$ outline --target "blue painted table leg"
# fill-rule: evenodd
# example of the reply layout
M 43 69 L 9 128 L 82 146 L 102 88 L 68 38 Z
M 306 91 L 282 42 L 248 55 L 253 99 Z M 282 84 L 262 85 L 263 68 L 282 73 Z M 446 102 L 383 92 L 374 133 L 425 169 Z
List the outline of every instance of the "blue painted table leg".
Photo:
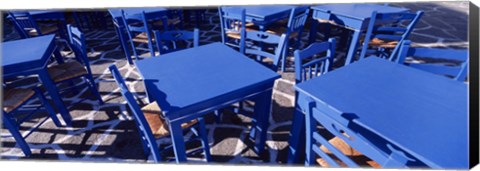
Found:
M 314 20 L 312 20 L 310 28 L 308 43 L 310 44 L 314 42 L 316 38 L 317 29 L 318 25 L 318 21 Z
M 254 149 L 257 154 L 259 154 L 265 149 L 265 145 L 267 133 L 269 125 L 269 118 L 271 110 L 272 90 L 263 93 L 258 97 L 255 99 L 254 116 L 255 117 L 257 122 L 256 125 L 257 132 L 255 134 L 255 145 Z
M 360 31 L 359 30 L 355 30 L 352 37 L 350 44 L 350 46 L 346 57 L 345 64 L 343 65 L 347 65 L 354 61 L 353 60 L 353 59 L 355 55 L 359 39 L 360 33 Z
M 305 154 L 303 148 L 305 144 L 305 115 L 298 109 L 296 109 L 294 115 L 292 123 L 292 126 L 290 134 L 289 145 L 289 149 L 288 154 L 287 163 L 291 164 L 298 163 L 302 155 Z
M 210 149 L 208 139 L 208 135 L 206 130 L 205 123 L 204 119 L 201 116 L 199 119 L 198 117 L 199 123 L 199 135 L 201 138 L 202 145 L 204 149 L 205 158 L 207 162 L 210 162 L 211 160 Z
M 181 127 L 181 122 L 171 122 L 169 126 L 173 146 L 176 159 L 176 162 L 179 163 L 186 162 L 187 160 L 186 155 L 185 144 L 183 135 L 183 131 Z
M 45 67 L 44 69 L 38 72 L 41 81 L 48 92 L 54 103 L 57 108 L 62 116 L 68 127 L 69 126 L 71 125 L 72 119 L 70 115 L 68 110 L 62 100 L 59 92 L 55 84 L 51 78 L 50 77 L 46 69 Z
M 9 131 L 14 138 L 16 142 L 20 147 L 24 153 L 27 157 L 31 155 L 31 150 L 29 146 L 21 134 L 18 129 L 19 128 L 15 126 L 14 121 L 12 121 L 10 117 L 6 116 L 3 112 L 4 116 L 2 118 L 3 123 L 5 126 Z
M 58 49 L 59 48 L 55 48 L 54 52 L 53 52 L 55 60 L 56 60 L 58 64 L 63 64 L 64 62 L 64 61 L 63 57 Z
M 36 92 L 37 96 L 41 102 L 44 106 L 50 116 L 52 120 L 58 128 L 62 126 L 58 118 L 57 117 L 55 112 L 53 108 L 48 101 L 44 96 L 42 92 L 37 88 L 35 88 L 34 91 Z

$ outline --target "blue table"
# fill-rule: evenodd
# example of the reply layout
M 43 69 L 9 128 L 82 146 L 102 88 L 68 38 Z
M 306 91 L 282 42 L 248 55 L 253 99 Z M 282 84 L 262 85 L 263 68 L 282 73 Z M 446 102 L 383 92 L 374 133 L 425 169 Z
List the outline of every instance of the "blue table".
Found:
M 122 9 L 107 9 L 112 17 L 112 20 L 115 26 L 117 34 L 118 35 L 123 49 L 126 57 L 129 63 L 133 65 L 133 62 L 130 56 L 130 52 L 127 43 L 125 32 L 126 32 L 125 28 L 125 24 L 123 23 L 122 16 Z M 152 19 L 162 17 L 166 15 L 168 10 L 168 9 L 164 8 L 157 7 L 153 8 L 127 8 L 123 9 L 125 11 L 126 15 L 140 15 L 144 11 L 147 19 Z
M 317 104 L 322 103 L 327 105 L 317 105 L 318 108 L 328 106 L 344 114 L 330 117 L 350 128 L 354 125 L 367 131 L 362 132 L 358 129 L 353 130 L 373 142 L 379 142 L 373 139 L 369 139 L 370 135 L 365 132 L 372 133 L 380 137 L 389 144 L 396 146 L 403 152 L 411 155 L 416 160 L 430 167 L 437 169 L 468 169 L 469 144 L 468 139 L 468 98 L 467 85 L 463 83 L 441 76 L 436 75 L 403 65 L 393 63 L 386 60 L 374 57 L 370 57 L 359 61 L 348 66 L 343 67 L 311 80 L 297 85 L 295 89 L 299 92 L 297 106 L 301 111 L 307 109 L 307 98 L 313 99 Z
M 182 162 L 186 161 L 185 147 L 182 130 L 180 125 L 183 123 L 213 111 L 243 100 L 248 99 L 255 101 L 254 113 L 254 117 L 256 124 L 250 136 L 255 142 L 255 151 L 259 153 L 264 150 L 271 105 L 272 90 L 275 80 L 281 77 L 269 69 L 221 43 L 210 44 L 171 53 L 157 57 L 150 58 L 136 62 L 137 69 L 140 71 L 145 83 L 147 95 L 150 101 L 156 101 L 163 112 L 166 119 L 170 121 L 170 129 L 177 162 Z
M 266 26 L 277 21 L 288 18 L 290 14 L 291 9 L 296 7 L 295 6 L 289 5 L 262 5 L 260 6 L 238 6 L 238 8 L 244 8 L 246 13 L 246 21 L 248 22 L 252 22 L 259 26 L 260 30 L 264 30 Z
M 52 35 L 47 35 L 1 43 L 2 55 L 3 78 L 11 78 L 23 75 L 39 75 L 40 80 L 45 88 L 48 92 L 66 123 L 70 125 L 72 119 L 67 109 L 62 100 L 58 90 L 55 84 L 48 74 L 47 67 L 48 62 L 53 53 L 58 61 L 63 63 L 62 57 L 58 55 L 57 47 L 55 43 L 55 35 L 51 34 Z
M 408 11 L 408 9 L 383 5 L 373 4 L 327 4 L 325 5 L 320 5 L 311 7 L 312 11 L 312 18 L 316 20 L 329 20 L 334 22 L 335 24 L 345 26 L 345 27 L 353 30 L 353 35 L 351 39 L 350 45 L 346 57 L 345 66 L 351 63 L 355 55 L 355 52 L 359 43 L 359 39 L 362 32 L 367 30 L 368 25 L 372 12 L 376 11 L 379 13 L 391 13 L 404 12 Z M 316 36 L 318 22 L 312 22 L 309 40 L 311 44 L 315 39 L 315 34 Z

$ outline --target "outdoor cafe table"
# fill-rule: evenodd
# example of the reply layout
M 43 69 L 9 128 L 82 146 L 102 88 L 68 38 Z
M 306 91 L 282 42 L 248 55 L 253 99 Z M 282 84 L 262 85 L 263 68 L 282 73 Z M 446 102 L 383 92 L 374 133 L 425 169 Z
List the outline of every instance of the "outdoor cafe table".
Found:
M 469 151 L 468 136 L 467 87 L 465 83 L 391 62 L 375 57 L 370 57 L 338 69 L 295 86 L 298 96 L 297 106 L 302 112 L 308 109 L 307 99 L 312 99 L 320 109 L 327 106 L 344 114 L 330 117 L 335 119 L 346 127 L 350 128 L 355 125 L 381 137 L 388 143 L 397 147 L 414 158 L 433 168 L 462 169 L 468 169 L 468 157 Z M 368 135 L 358 130 L 351 130 L 368 138 Z M 302 124 L 300 121 L 293 124 Z M 350 119 L 345 117 L 348 113 Z M 299 136 L 293 134 L 292 138 Z
M 398 7 L 394 7 L 385 5 L 373 4 L 325 4 L 311 7 L 313 12 L 312 17 L 315 20 L 328 20 L 332 21 L 337 24 L 353 30 L 353 35 L 351 39 L 350 45 L 346 57 L 345 66 L 352 62 L 362 32 L 366 31 L 372 12 L 377 11 L 377 13 L 390 13 L 405 12 L 409 9 Z M 312 22 L 310 33 L 309 42 L 314 42 L 317 30 L 317 26 L 318 22 Z
M 177 163 L 186 161 L 185 147 L 181 124 L 216 110 L 246 99 L 255 101 L 254 114 L 254 118 L 256 122 L 254 134 L 250 133 L 250 138 L 254 139 L 255 143 L 254 150 L 259 153 L 264 150 L 269 117 L 271 109 L 272 88 L 276 79 L 280 76 L 266 67 L 221 43 L 211 43 L 211 44 L 200 46 L 146 59 L 136 62 L 136 66 L 144 80 L 146 92 L 150 102 L 156 101 L 161 109 L 165 117 L 170 123 L 169 125 Z
M 260 27 L 260 30 L 262 30 L 268 25 L 277 21 L 288 18 L 290 14 L 291 9 L 296 7 L 295 6 L 289 5 L 257 5 L 255 6 L 235 6 L 235 8 L 243 8 L 245 9 L 246 17 L 246 21 L 248 22 L 252 22 L 256 24 Z
M 50 57 L 54 54 L 58 62 L 63 62 L 62 58 L 56 48 L 54 33 L 49 35 L 41 36 L 37 37 L 11 41 L 1 43 L 1 54 L 3 73 L 3 78 L 11 78 L 24 75 L 39 75 L 39 78 L 42 83 L 44 88 L 46 89 L 67 125 L 70 125 L 72 119 L 67 109 L 62 100 L 58 90 L 55 84 L 48 74 L 47 67 Z

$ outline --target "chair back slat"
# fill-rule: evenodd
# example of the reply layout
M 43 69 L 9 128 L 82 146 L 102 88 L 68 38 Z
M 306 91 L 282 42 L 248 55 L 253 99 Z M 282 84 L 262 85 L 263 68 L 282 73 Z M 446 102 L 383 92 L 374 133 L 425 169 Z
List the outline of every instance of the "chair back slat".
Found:
M 222 43 L 226 44 L 227 45 L 237 47 L 241 53 L 245 53 L 245 47 L 246 25 L 246 13 L 244 8 L 228 7 L 219 7 L 219 12 L 222 41 Z M 227 35 L 227 33 L 233 33 L 241 35 L 239 40 L 231 40 Z
M 140 107 L 137 103 L 133 95 L 129 90 L 123 78 L 117 68 L 114 64 L 113 64 L 108 67 L 114 79 L 121 91 L 122 96 L 124 97 L 134 116 L 136 125 L 137 125 L 139 132 L 142 137 L 142 142 L 143 146 L 149 148 L 151 153 L 155 161 L 158 162 L 162 159 L 159 152 L 158 145 L 156 142 L 151 129 Z
M 302 30 L 308 17 L 309 11 L 309 7 L 307 6 L 302 6 L 300 7 L 292 8 L 287 26 L 289 32 L 298 32 Z
M 159 30 L 155 30 L 154 33 L 157 48 L 160 53 L 160 55 L 168 53 L 186 48 L 190 47 L 192 43 L 194 48 L 199 46 L 199 29 L 195 28 L 193 32 L 191 31 L 180 30 L 170 31 L 160 32 Z M 179 43 L 184 43 L 186 47 L 182 48 L 178 47 Z
M 419 11 L 415 13 L 406 12 L 392 13 L 379 13 L 376 11 L 374 11 L 371 16 L 360 53 L 360 59 L 366 57 L 368 51 L 369 53 L 370 51 L 366 49 L 369 48 L 369 42 L 374 38 L 384 39 L 390 41 L 397 41 L 397 45 L 390 50 L 384 51 L 383 49 L 382 52 L 374 55 L 384 58 L 387 58 L 392 61 L 394 61 L 397 55 L 399 49 L 399 45 L 402 41 L 407 39 L 410 34 L 411 33 L 423 14 L 423 11 Z M 374 52 L 380 52 L 381 51 L 375 50 Z M 372 48 L 378 48 L 377 46 Z
M 285 33 L 280 36 L 271 33 L 259 31 L 250 31 L 246 33 L 246 41 L 250 43 L 246 47 L 245 54 L 250 55 L 256 55 L 262 57 L 257 59 L 260 63 L 263 58 L 269 58 L 273 60 L 273 64 L 272 69 L 276 71 L 278 65 L 283 51 L 284 45 L 287 40 Z M 269 47 L 274 48 L 273 53 L 267 51 Z
M 84 34 L 76 27 L 72 26 L 73 25 L 68 24 L 67 27 L 69 39 L 69 43 L 75 55 L 76 60 L 81 63 L 86 67 L 88 73 L 92 75 L 91 67 L 89 61 L 87 52 L 86 47 L 86 43 Z
M 379 34 L 372 36 L 372 38 L 376 38 L 384 40 L 394 41 L 398 41 L 402 40 L 403 36 L 399 35 L 394 35 L 382 34 Z
M 346 156 L 355 153 L 351 150 L 356 150 L 362 155 L 387 168 L 394 168 L 405 167 L 406 163 L 414 160 L 405 156 L 404 152 L 394 149 L 391 145 L 387 144 L 385 145 L 390 149 L 380 148 L 373 144 L 378 143 L 384 144 L 382 140 L 377 140 L 373 143 L 370 139 L 365 138 L 366 133 L 364 134 L 357 131 L 353 131 L 350 127 L 354 125 L 350 119 L 345 118 L 341 112 L 323 103 L 317 103 L 312 99 L 307 99 L 308 109 L 306 109 L 305 122 L 307 135 L 306 138 L 306 160 L 305 162 L 308 166 L 313 164 L 317 156 L 321 157 L 331 166 L 338 167 L 340 162 L 350 167 L 360 167 L 356 161 L 363 162 Z M 339 141 L 327 141 L 318 130 L 319 124 L 334 136 L 335 136 L 335 139 L 339 139 Z M 322 148 L 327 150 L 339 160 L 333 160 Z M 344 145 L 336 144 L 343 141 L 350 149 L 338 149 L 341 148 L 345 148 Z M 394 155 L 397 157 L 401 157 L 401 161 L 394 157 Z
M 398 55 L 397 59 L 397 63 L 404 63 L 410 66 L 440 75 L 446 75 L 451 77 L 455 80 L 464 82 L 466 78 L 468 70 L 468 50 L 441 49 L 435 48 L 416 48 L 410 47 L 410 40 L 405 40 L 400 46 Z M 440 63 L 431 63 L 423 64 L 407 63 L 405 62 L 407 57 L 416 57 L 425 58 L 444 61 L 444 60 L 451 61 L 451 63 L 460 62 L 460 64 L 454 65 L 447 65 Z
M 295 61 L 295 70 L 296 82 L 299 83 L 320 75 L 324 74 L 330 71 L 333 60 L 335 54 L 336 42 L 334 38 L 330 38 L 327 42 L 319 42 L 313 43 L 309 46 L 301 51 L 297 49 L 294 53 Z
M 460 61 L 466 61 L 468 58 L 468 51 L 464 50 L 441 49 L 426 48 L 409 48 L 407 55 L 409 56 L 413 55 L 417 57 L 430 57 L 435 56 L 433 57 L 437 58 Z

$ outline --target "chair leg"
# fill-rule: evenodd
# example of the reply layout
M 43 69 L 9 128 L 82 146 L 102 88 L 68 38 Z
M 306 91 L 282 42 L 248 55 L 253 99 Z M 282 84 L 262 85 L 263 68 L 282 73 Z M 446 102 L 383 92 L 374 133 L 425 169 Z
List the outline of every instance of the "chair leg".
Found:
M 312 150 L 312 144 L 314 141 L 312 135 L 313 137 L 313 132 L 315 131 L 316 127 L 314 121 L 315 123 L 315 121 L 312 116 L 307 114 L 305 117 L 305 130 L 306 134 L 305 139 L 306 137 L 305 146 L 306 144 L 305 151 L 306 155 L 305 160 L 305 166 L 310 166 L 314 163 L 315 159 L 315 155 Z M 309 110 L 312 110 L 312 107 L 310 107 L 314 104 L 309 104 Z
M 289 51 L 289 40 L 287 40 L 286 39 L 285 43 L 284 47 L 285 46 L 282 52 L 281 57 L 282 59 L 281 60 L 282 64 L 281 69 L 282 72 L 285 72 L 286 66 L 286 58 Z M 288 34 L 287 36 L 289 36 Z M 286 38 L 288 39 L 288 37 Z
M 87 77 L 87 81 L 89 86 L 91 90 L 97 98 L 99 101 L 100 105 L 103 105 L 104 103 L 95 83 L 95 82 L 92 76 L 91 75 L 87 75 L 89 76 L 85 76 Z
M 206 161 L 209 162 L 211 161 L 210 149 L 208 139 L 208 135 L 206 131 L 205 124 L 205 122 L 203 118 L 198 118 L 199 124 L 198 122 L 199 132 L 199 136 L 201 137 L 202 145 L 204 149 L 205 157 Z
M 47 100 L 43 94 L 39 89 L 36 88 L 34 89 L 39 99 L 47 111 L 49 115 L 57 127 L 61 127 L 62 126 L 57 116 L 56 117 L 56 113 L 51 105 Z
M 14 138 L 16 142 L 20 147 L 25 155 L 27 157 L 31 155 L 31 150 L 29 146 L 21 134 L 18 129 L 18 127 L 15 127 L 14 121 L 10 120 L 12 119 L 8 117 L 7 118 L 4 112 L 4 117 L 2 117 L 3 123 L 5 126 L 7 128 Z

